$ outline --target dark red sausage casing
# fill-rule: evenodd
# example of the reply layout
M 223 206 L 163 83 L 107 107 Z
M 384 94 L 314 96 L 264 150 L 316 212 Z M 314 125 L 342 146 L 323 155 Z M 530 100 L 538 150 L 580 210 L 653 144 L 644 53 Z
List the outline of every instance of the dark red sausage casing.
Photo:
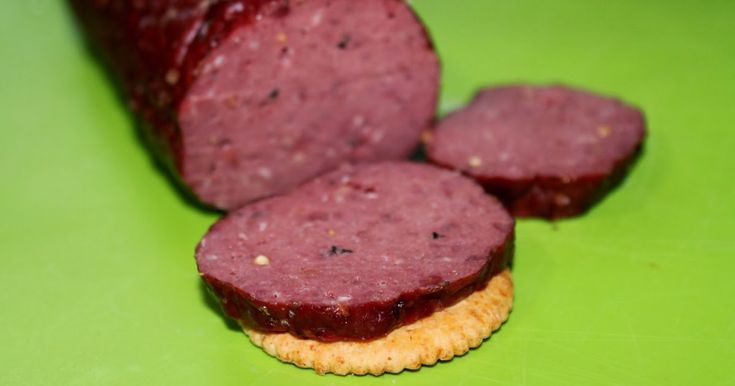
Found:
M 132 107 L 143 119 L 159 155 L 201 202 L 223 209 L 232 209 L 253 200 L 280 193 L 341 164 L 404 158 L 416 147 L 420 132 L 430 124 L 435 112 L 440 66 L 424 26 L 405 2 L 396 0 L 138 0 L 69 0 L 89 35 L 120 80 Z
M 513 253 L 514 222 L 500 202 L 485 193 L 480 186 L 460 174 L 424 164 L 391 162 L 343 168 L 318 178 L 285 195 L 259 201 L 230 213 L 212 227 L 197 247 L 196 258 L 200 274 L 227 314 L 250 328 L 266 332 L 288 332 L 296 336 L 323 341 L 366 340 L 382 337 L 391 331 L 459 301 L 485 285 L 491 277 L 505 268 Z

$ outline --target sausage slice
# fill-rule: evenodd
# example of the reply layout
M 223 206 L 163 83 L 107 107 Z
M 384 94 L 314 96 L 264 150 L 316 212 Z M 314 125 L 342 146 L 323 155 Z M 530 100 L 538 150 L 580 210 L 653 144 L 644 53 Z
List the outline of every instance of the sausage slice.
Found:
M 498 201 L 485 193 L 479 185 L 457 173 L 427 165 L 408 163 L 380 163 L 341 169 L 321 177 L 286 195 L 260 201 L 230 213 L 212 227 L 197 247 L 196 258 L 200 274 L 227 314 L 249 328 L 264 332 L 288 332 L 295 336 L 323 341 L 366 340 L 382 337 L 394 329 L 429 315 L 462 299 L 485 285 L 492 276 L 504 269 L 513 252 L 514 221 Z
M 618 100 L 563 86 L 545 86 L 513 85 L 486 89 L 478 93 L 470 105 L 449 115 L 438 124 L 427 145 L 428 158 L 436 164 L 458 170 L 476 179 L 491 193 L 500 198 L 515 216 L 555 218 L 577 215 L 585 211 L 623 178 L 628 168 L 639 153 L 645 134 L 645 122 L 641 111 Z

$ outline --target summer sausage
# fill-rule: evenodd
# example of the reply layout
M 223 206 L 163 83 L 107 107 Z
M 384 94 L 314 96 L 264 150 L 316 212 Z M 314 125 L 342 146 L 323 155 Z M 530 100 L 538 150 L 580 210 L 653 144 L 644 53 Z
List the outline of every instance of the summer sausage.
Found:
M 200 201 L 221 209 L 231 209 L 260 198 L 288 191 L 302 182 L 346 163 L 407 158 L 418 144 L 419 133 L 429 125 L 435 113 L 438 83 L 438 61 L 424 26 L 404 1 L 394 0 L 69 0 L 91 39 L 120 80 L 133 109 L 144 119 L 156 151 Z
M 618 100 L 563 86 L 543 86 L 513 85 L 486 89 L 478 93 L 469 106 L 450 114 L 439 123 L 428 139 L 427 150 L 428 158 L 436 164 L 462 171 L 484 185 L 487 191 L 499 197 L 514 215 L 553 218 L 577 215 L 583 212 L 621 180 L 641 149 L 645 134 L 645 121 L 641 111 Z
M 201 275 L 228 315 L 250 328 L 266 332 L 288 332 L 295 336 L 323 341 L 366 340 L 382 337 L 394 329 L 429 315 L 464 298 L 485 285 L 491 277 L 505 268 L 513 252 L 514 222 L 500 202 L 485 193 L 479 185 L 458 173 L 428 165 L 403 162 L 390 162 L 343 168 L 320 177 L 285 195 L 259 201 L 232 212 L 215 224 L 201 241 L 196 251 L 196 261 Z

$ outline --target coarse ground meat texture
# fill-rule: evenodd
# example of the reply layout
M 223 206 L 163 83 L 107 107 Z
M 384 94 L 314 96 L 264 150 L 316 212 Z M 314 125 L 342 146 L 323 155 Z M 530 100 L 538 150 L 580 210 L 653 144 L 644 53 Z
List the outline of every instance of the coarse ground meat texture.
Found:
M 557 218 L 577 215 L 585 211 L 621 180 L 640 152 L 645 135 L 645 121 L 641 111 L 618 100 L 584 91 L 556 85 L 548 86 L 513 85 L 485 89 L 479 92 L 468 106 L 450 114 L 439 123 L 427 142 L 427 154 L 431 162 L 460 171 L 476 179 L 491 193 L 499 197 L 515 216 Z
M 142 0 L 69 0 L 89 35 L 121 81 L 133 109 L 142 117 L 156 151 L 200 202 L 228 211 L 254 200 L 284 192 L 341 164 L 407 158 L 417 146 L 420 133 L 430 125 L 435 113 L 440 66 L 424 26 L 404 1 L 394 0 Z
M 197 247 L 196 258 L 200 274 L 227 314 L 248 327 L 264 332 L 288 332 L 295 336 L 323 341 L 375 339 L 458 301 L 484 286 L 492 276 L 505 268 L 513 252 L 514 221 L 501 204 L 470 179 L 456 173 L 424 164 L 390 162 L 343 168 L 321 177 L 286 195 L 260 201 L 230 213 L 212 227 Z

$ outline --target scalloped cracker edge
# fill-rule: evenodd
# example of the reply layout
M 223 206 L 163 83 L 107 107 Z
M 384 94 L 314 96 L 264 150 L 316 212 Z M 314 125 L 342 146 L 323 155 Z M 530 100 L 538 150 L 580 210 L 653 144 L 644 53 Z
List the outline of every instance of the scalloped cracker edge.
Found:
M 406 369 L 417 369 L 424 365 L 432 365 L 439 361 L 446 361 L 461 355 L 478 346 L 505 322 L 509 315 L 513 302 L 513 285 L 511 272 L 507 269 L 492 278 L 484 289 L 475 292 L 461 301 L 428 317 L 397 329 L 382 338 L 365 342 L 324 342 L 297 338 L 287 333 L 263 333 L 241 326 L 253 343 L 280 360 L 304 368 L 312 368 L 319 374 L 332 373 L 340 375 L 398 373 Z

